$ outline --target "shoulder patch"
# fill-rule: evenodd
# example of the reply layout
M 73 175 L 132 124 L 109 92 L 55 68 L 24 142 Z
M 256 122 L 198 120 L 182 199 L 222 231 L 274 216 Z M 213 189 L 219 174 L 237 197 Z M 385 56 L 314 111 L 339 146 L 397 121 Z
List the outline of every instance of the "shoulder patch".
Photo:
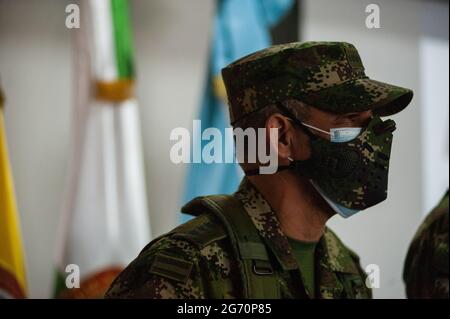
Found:
M 178 258 L 159 253 L 155 255 L 155 258 L 150 267 L 149 272 L 163 277 L 171 279 L 176 281 L 185 283 L 188 279 L 194 263 Z
M 227 233 L 222 225 L 219 221 L 215 220 L 214 216 L 207 214 L 203 214 L 190 221 L 176 228 L 172 236 L 172 238 L 185 240 L 195 245 L 197 248 L 202 249 L 206 246 L 214 242 L 227 237 Z

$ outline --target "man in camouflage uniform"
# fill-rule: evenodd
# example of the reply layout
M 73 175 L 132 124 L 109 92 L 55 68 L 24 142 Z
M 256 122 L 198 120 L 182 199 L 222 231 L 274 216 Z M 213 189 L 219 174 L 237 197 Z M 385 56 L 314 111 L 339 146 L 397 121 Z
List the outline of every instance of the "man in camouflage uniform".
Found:
M 366 275 L 360 266 L 358 256 L 344 245 L 334 233 L 324 225 L 337 211 L 345 217 L 375 204 L 386 198 L 387 174 L 392 126 L 368 124 L 374 115 L 390 115 L 400 111 L 408 105 L 413 95 L 411 90 L 371 80 L 364 73 L 364 68 L 354 45 L 342 42 L 306 42 L 274 46 L 242 58 L 222 70 L 229 102 L 231 123 L 235 128 L 278 128 L 278 139 L 272 140 L 267 136 L 267 142 L 277 144 L 279 170 L 275 174 L 263 175 L 255 173 L 262 163 L 240 163 L 246 175 L 236 193 L 230 196 L 213 196 L 195 199 L 183 207 L 183 212 L 193 214 L 197 217 L 152 241 L 112 284 L 106 298 L 371 298 L 371 291 L 365 284 Z M 349 128 L 366 127 L 365 131 L 350 142 L 342 143 L 344 150 L 337 146 L 327 132 L 335 128 Z M 343 161 L 332 157 L 331 166 L 320 176 L 315 169 L 306 169 L 323 160 L 319 157 L 329 151 L 338 157 L 344 154 Z M 291 164 L 301 160 L 310 162 L 305 170 L 317 174 L 310 178 L 298 173 Z M 336 173 L 343 186 L 333 187 L 321 180 L 330 180 L 327 171 Z M 372 176 L 368 173 L 352 176 L 353 172 L 374 172 L 377 166 L 383 173 Z M 328 192 L 328 196 L 313 185 L 313 181 Z M 345 153 L 349 148 L 354 153 Z
M 448 191 L 437 206 L 425 219 L 419 228 L 411 244 L 406 258 L 403 277 L 406 284 L 407 298 L 449 298 L 449 194 Z

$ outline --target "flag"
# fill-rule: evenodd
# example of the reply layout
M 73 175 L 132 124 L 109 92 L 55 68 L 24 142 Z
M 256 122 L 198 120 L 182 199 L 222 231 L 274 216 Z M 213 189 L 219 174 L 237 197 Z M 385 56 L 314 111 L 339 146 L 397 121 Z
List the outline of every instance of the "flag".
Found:
M 60 230 L 56 259 L 57 271 L 55 296 L 66 298 L 91 298 L 102 297 L 112 281 L 124 267 L 134 258 L 150 239 L 150 233 L 147 207 L 137 102 L 133 96 L 134 82 L 134 69 L 132 43 L 127 0 L 81 0 L 80 5 L 81 28 L 77 32 L 75 47 L 76 52 L 75 79 L 76 84 L 74 116 L 74 133 L 73 150 L 67 189 L 62 210 Z
M 224 129 L 229 126 L 229 121 L 225 89 L 220 73 L 222 68 L 237 59 L 258 50 L 268 47 L 271 43 L 270 30 L 294 4 L 294 0 L 217 0 L 217 6 L 213 29 L 212 42 L 205 88 L 201 104 L 199 117 L 202 129 L 211 127 L 219 129 L 224 135 Z M 212 194 L 222 194 L 231 193 L 235 191 L 243 175 L 238 163 L 192 163 L 188 168 L 183 198 L 183 202 L 187 202 L 197 196 Z M 234 147 L 232 139 L 223 139 L 224 149 L 232 150 L 227 153 L 234 153 Z M 207 140 L 202 140 L 200 149 L 210 142 Z M 185 215 L 181 217 L 185 221 L 191 217 Z M 226 154 L 227 150 L 221 153 Z
M 3 108 L 4 98 L 0 89 L 0 299 L 5 298 L 25 298 L 27 293 L 27 289 L 25 265 L 23 248 L 22 244 L 19 219 L 16 202 L 13 182 L 6 141 Z

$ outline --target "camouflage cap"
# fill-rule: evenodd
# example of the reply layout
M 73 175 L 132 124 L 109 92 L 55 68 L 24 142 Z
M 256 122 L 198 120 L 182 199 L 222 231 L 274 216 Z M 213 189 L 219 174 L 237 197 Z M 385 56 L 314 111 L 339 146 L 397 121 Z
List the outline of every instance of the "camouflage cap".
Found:
M 269 47 L 244 57 L 222 69 L 222 74 L 227 93 L 230 110 L 230 119 L 232 124 L 245 116 L 266 106 L 288 99 L 295 98 L 307 104 L 322 110 L 339 114 L 353 112 L 359 112 L 372 109 L 377 115 L 384 116 L 391 115 L 404 109 L 410 102 L 413 96 L 412 90 L 369 79 L 365 74 L 361 59 L 355 47 L 351 44 L 343 42 L 308 42 L 302 43 L 296 42 Z

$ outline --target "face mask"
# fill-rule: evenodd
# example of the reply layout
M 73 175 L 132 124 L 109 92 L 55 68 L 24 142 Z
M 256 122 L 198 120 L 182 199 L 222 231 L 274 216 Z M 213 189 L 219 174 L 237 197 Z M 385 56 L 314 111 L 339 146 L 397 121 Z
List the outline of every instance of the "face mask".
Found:
M 330 135 L 330 142 L 337 143 L 342 143 L 347 142 L 356 138 L 361 133 L 362 129 L 361 127 L 351 127 L 335 128 L 331 128 L 329 132 L 313 126 L 302 122 L 303 125 L 310 128 L 323 133 Z M 321 196 L 335 212 L 344 218 L 347 218 L 359 212 L 361 210 L 351 209 L 340 205 L 329 198 L 320 188 L 314 181 L 310 180 L 311 184 L 313 185 L 316 190 Z
M 351 209 L 343 206 L 333 201 L 318 187 L 314 181 L 310 180 L 311 183 L 316 190 L 321 196 L 336 213 L 345 218 L 347 218 L 359 212 L 360 210 Z
M 315 185 L 326 198 L 327 202 L 333 203 L 332 207 L 343 215 L 348 215 L 375 205 L 387 199 L 387 192 L 389 161 L 393 136 L 392 133 L 395 129 L 395 122 L 391 120 L 382 121 L 380 117 L 374 117 L 359 135 L 344 142 L 335 143 L 318 137 L 305 128 L 305 130 L 311 139 L 311 158 L 302 161 L 296 160 L 292 161 L 289 167 L 297 173 L 314 181 Z M 299 125 L 303 125 L 300 121 L 293 119 Z M 348 139 L 352 134 L 346 134 Z M 343 211 L 350 208 L 350 211 Z

